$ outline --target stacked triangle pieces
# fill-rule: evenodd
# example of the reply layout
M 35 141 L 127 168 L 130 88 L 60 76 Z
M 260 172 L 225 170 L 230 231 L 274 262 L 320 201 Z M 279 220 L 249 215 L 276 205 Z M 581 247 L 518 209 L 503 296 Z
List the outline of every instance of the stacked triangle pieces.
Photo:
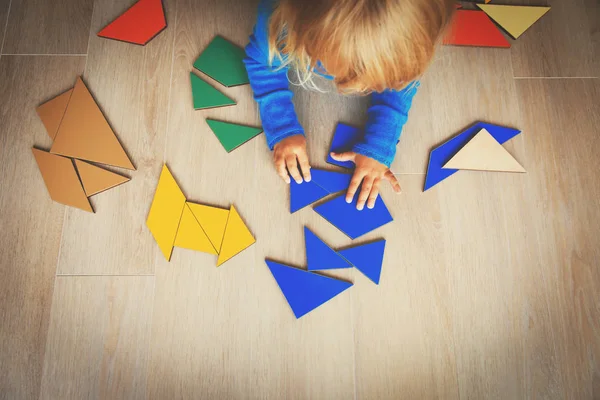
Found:
M 97 36 L 140 45 L 145 45 L 167 27 L 162 0 L 139 0 L 131 7 L 116 19 L 99 32 Z
M 217 267 L 255 243 L 255 239 L 243 221 L 236 208 L 232 205 L 229 210 L 215 207 L 188 202 L 185 196 L 166 165 L 164 165 L 146 223 L 165 257 L 169 262 L 174 246 L 206 253 L 218 256 Z
M 94 212 L 87 198 L 128 181 L 130 179 L 90 163 L 98 163 L 131 170 L 135 169 L 104 116 L 80 77 L 73 88 L 38 107 L 37 111 L 53 143 L 49 152 L 33 148 L 33 152 L 52 200 L 87 211 Z

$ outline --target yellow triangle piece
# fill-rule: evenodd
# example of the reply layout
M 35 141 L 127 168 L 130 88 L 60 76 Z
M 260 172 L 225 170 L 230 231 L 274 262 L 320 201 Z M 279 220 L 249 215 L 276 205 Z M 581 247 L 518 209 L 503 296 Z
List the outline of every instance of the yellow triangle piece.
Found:
M 526 171 L 502 145 L 496 141 L 490 133 L 486 130 L 482 129 L 453 157 L 442 167 L 446 169 L 471 170 L 486 171 L 511 172 L 518 172 L 522 173 Z
M 147 225 L 155 239 L 167 261 L 170 261 L 172 251 L 186 200 L 184 195 L 166 165 L 164 164 L 155 194 L 147 220 Z
M 191 203 L 188 202 L 187 204 L 198 221 L 214 247 L 219 253 L 220 251 L 230 211 L 229 210 L 203 205 Z
M 222 244 L 217 263 L 218 267 L 256 242 L 255 239 L 241 218 L 234 206 L 232 204 L 230 211 L 228 220 Z
M 514 38 L 517 39 L 539 19 L 550 10 L 550 7 L 519 6 L 488 4 L 478 4 L 477 6 L 482 10 L 505 30 Z
M 192 212 L 189 206 L 186 203 L 179 225 L 175 242 L 175 247 L 183 248 L 202 252 L 217 255 L 217 252 Z

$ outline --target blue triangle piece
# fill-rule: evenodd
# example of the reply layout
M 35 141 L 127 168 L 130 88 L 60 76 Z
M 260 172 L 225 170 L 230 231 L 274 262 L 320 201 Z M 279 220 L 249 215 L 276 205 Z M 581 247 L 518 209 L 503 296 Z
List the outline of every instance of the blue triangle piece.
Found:
M 358 195 L 355 195 L 352 203 L 348 204 L 345 200 L 345 195 L 341 195 L 319 206 L 314 208 L 315 211 L 352 239 L 355 239 L 380 227 L 394 220 L 380 196 L 376 200 L 375 207 L 372 209 L 365 208 L 361 211 L 356 209 Z
M 342 256 L 356 268 L 376 284 L 379 284 L 382 267 L 386 241 L 384 240 L 380 240 L 369 244 L 361 245 L 338 252 Z
M 343 258 L 310 230 L 306 227 L 304 228 L 307 262 L 309 271 L 322 270 L 336 269 L 351 268 L 352 266 Z
M 520 130 L 479 122 L 474 125 L 463 132 L 438 147 L 431 152 L 424 189 L 424 192 L 458 171 L 455 169 L 443 169 L 444 165 L 466 144 L 482 129 L 486 129 L 500 144 L 504 143 L 519 134 Z
M 352 283 L 347 282 L 306 271 L 281 264 L 272 261 L 266 260 L 267 265 L 296 317 L 299 318 L 313 310 L 336 296 L 352 286 Z
M 332 141 L 330 152 L 334 152 L 338 153 L 351 151 L 353 146 L 363 137 L 363 130 L 341 123 L 339 123 L 336 128 Z M 356 165 L 351 161 L 341 162 L 333 159 L 329 153 L 327 157 L 327 163 L 351 169 Z
M 348 189 L 352 176 L 351 174 L 344 173 L 333 171 L 329 171 L 318 169 L 311 169 L 311 174 L 312 180 L 310 181 L 315 183 L 327 191 L 332 194 L 338 192 Z
M 291 178 L 290 189 L 290 213 L 293 213 L 329 195 L 329 193 L 314 182 L 304 182 L 300 184 L 297 183 Z

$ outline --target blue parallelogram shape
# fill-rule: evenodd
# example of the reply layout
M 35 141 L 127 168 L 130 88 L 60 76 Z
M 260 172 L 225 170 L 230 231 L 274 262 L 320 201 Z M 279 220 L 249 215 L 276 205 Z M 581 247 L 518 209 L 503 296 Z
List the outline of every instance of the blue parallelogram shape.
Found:
M 293 213 L 325 197 L 329 195 L 330 193 L 314 182 L 304 182 L 300 184 L 297 183 L 291 178 L 290 187 L 290 213 Z
M 384 240 L 380 240 L 378 241 L 353 247 L 345 250 L 339 251 L 339 254 L 343 257 L 368 278 L 376 284 L 379 284 L 383 263 L 386 241 Z
M 353 284 L 345 281 L 339 280 L 281 264 L 272 261 L 266 260 L 266 263 L 297 319 L 308 313 L 351 287 Z
M 336 128 L 332 141 L 330 152 L 340 153 L 344 152 L 351 151 L 353 147 L 363 136 L 363 130 L 358 128 L 341 123 L 339 123 Z M 351 161 L 341 162 L 333 159 L 329 153 L 327 157 L 327 163 L 351 169 L 356 165 Z
M 466 130 L 433 150 L 430 155 L 429 163 L 424 188 L 424 192 L 458 171 L 455 169 L 443 169 L 444 165 L 465 145 L 482 129 L 486 129 L 501 145 L 522 132 L 519 130 L 481 122 L 480 121 Z
M 309 229 L 306 227 L 304 228 L 307 264 L 308 271 L 324 270 L 350 268 L 353 267 L 348 262 Z
M 331 194 L 346 190 L 348 189 L 352 176 L 351 174 L 333 171 L 329 171 L 320 169 L 311 169 L 311 175 L 312 181 Z
M 387 207 L 379 195 L 374 208 L 370 209 L 366 207 L 360 211 L 356 209 L 358 197 L 358 192 L 354 197 L 352 203 L 346 203 L 344 194 L 333 199 L 314 208 L 315 211 L 349 237 L 355 239 L 380 227 L 394 220 L 393 219 Z

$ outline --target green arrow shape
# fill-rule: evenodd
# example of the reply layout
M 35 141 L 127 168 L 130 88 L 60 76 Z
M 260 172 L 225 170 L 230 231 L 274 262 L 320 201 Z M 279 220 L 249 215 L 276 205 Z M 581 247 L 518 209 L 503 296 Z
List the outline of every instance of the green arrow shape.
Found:
M 263 132 L 262 128 L 258 128 L 246 126 L 214 120 L 207 119 L 207 123 L 227 152 L 230 152 L 241 145 Z
M 192 91 L 194 107 L 197 110 L 209 108 L 213 108 L 232 105 L 237 103 L 213 87 L 192 72 L 190 74 L 191 77 Z

